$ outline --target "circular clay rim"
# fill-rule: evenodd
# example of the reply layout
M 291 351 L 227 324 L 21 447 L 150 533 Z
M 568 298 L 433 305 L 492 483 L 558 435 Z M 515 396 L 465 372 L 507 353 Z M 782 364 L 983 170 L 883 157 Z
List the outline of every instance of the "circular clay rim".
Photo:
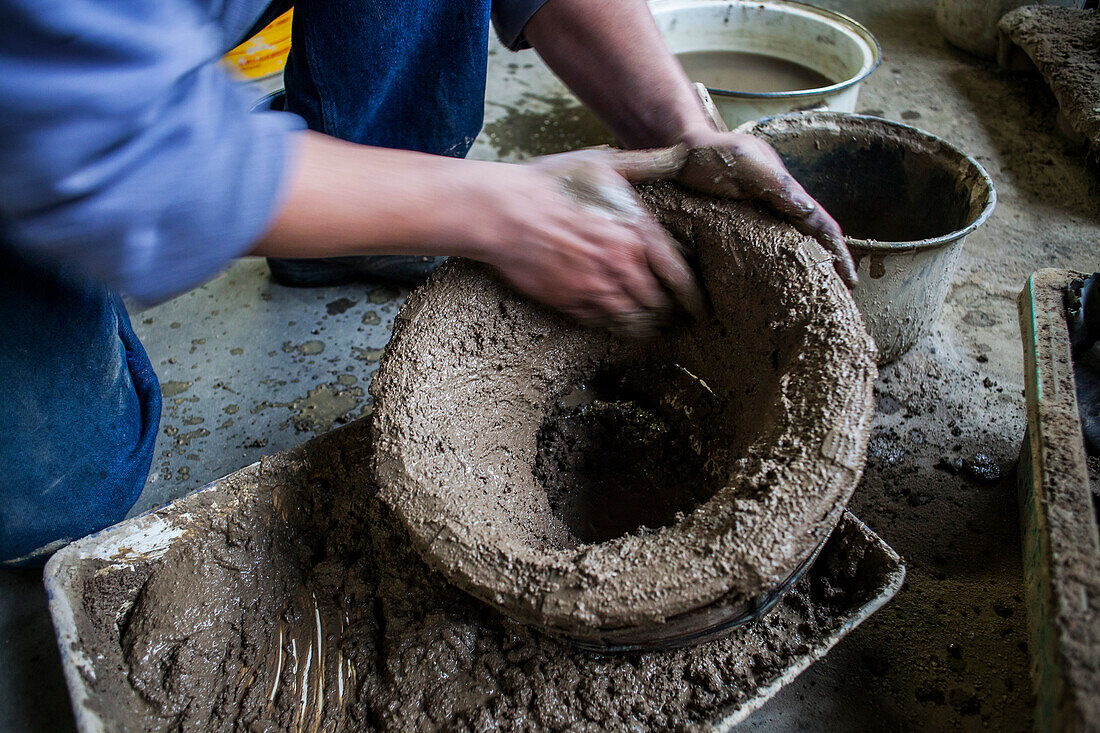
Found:
M 820 333 L 830 335 L 821 364 L 797 355 L 785 373 L 788 423 L 812 427 L 821 442 L 767 447 L 752 454 L 752 463 L 683 520 L 640 538 L 632 534 L 599 544 L 539 552 L 503 539 L 479 522 L 473 527 L 440 513 L 442 485 L 424 485 L 410 475 L 402 445 L 409 445 L 411 431 L 396 395 L 418 387 L 400 365 L 421 360 L 424 344 L 440 343 L 439 323 L 445 318 L 442 300 L 481 299 L 537 313 L 554 328 L 581 328 L 515 296 L 482 265 L 451 259 L 423 286 L 411 294 L 395 321 L 394 333 L 371 387 L 374 403 L 375 476 L 382 501 L 406 527 L 420 556 L 457 586 L 520 621 L 571 638 L 593 640 L 659 629 L 668 621 L 695 618 L 701 628 L 713 626 L 744 610 L 744 602 L 771 590 L 814 551 L 832 530 L 861 476 L 873 410 L 874 347 L 850 294 L 833 271 L 832 258 L 813 240 L 758 214 L 758 232 L 770 232 L 778 241 L 765 254 L 777 262 L 768 276 L 812 298 L 826 298 L 832 308 L 811 310 Z M 744 502 L 737 498 L 746 487 L 771 485 L 784 480 L 791 491 L 768 491 L 766 500 Z M 743 551 L 745 537 L 753 537 L 752 549 Z

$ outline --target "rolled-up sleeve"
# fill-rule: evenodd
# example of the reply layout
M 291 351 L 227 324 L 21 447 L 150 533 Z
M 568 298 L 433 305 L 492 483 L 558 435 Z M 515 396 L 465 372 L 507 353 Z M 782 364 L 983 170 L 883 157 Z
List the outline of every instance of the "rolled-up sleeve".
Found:
M 547 0 L 492 0 L 492 18 L 495 29 L 500 40 L 505 46 L 514 51 L 531 47 L 524 36 L 524 28 L 533 15 L 544 5 Z
M 300 118 L 284 113 L 249 114 L 249 99 L 215 61 L 229 42 L 206 2 L 195 0 L 0 0 L 0 172 L 0 241 L 25 255 L 75 268 L 147 304 L 161 301 L 207 280 L 261 237 L 276 214 L 302 124 Z

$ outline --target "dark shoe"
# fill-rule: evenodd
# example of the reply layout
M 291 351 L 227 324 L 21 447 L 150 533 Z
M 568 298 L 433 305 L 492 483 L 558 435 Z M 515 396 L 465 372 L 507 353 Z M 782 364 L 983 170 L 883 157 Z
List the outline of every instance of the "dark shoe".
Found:
M 280 285 L 292 287 L 314 287 L 347 284 L 353 282 L 372 282 L 383 281 L 415 286 L 420 284 L 447 258 L 443 257 L 380 255 L 306 259 L 266 258 L 273 278 Z

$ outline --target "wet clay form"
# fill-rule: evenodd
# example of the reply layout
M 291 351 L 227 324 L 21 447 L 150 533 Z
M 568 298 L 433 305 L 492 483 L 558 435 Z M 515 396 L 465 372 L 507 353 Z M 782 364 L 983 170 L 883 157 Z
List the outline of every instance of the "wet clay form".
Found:
M 1100 499 L 1094 492 L 1100 480 L 1100 461 L 1087 455 L 1074 382 L 1074 361 L 1066 310 L 1085 277 L 1082 273 L 1044 268 L 1030 276 L 1018 300 L 1023 341 L 1028 424 L 1020 456 L 1019 479 L 1032 670 L 1036 696 L 1036 728 L 1042 730 L 1097 731 L 1100 721 Z M 1095 350 L 1079 354 L 1079 359 L 1096 358 Z
M 999 25 L 1002 37 L 999 61 L 1004 66 L 1018 66 L 1014 57 L 1022 50 L 1046 80 L 1073 132 L 1088 142 L 1094 159 L 1100 155 L 1100 14 L 1093 10 L 1031 5 L 1010 12 L 1002 18 Z
M 462 261 L 446 264 L 404 307 L 374 383 L 375 478 L 383 501 L 402 522 L 420 556 L 455 585 L 519 621 L 596 646 L 670 644 L 712 630 L 784 581 L 829 536 L 861 474 L 872 412 L 875 351 L 850 295 L 832 271 L 831 260 L 817 244 L 750 205 L 695 196 L 669 183 L 640 189 L 644 199 L 667 230 L 691 252 L 714 309 L 712 317 L 671 330 L 645 343 L 581 327 L 510 293 L 486 268 Z

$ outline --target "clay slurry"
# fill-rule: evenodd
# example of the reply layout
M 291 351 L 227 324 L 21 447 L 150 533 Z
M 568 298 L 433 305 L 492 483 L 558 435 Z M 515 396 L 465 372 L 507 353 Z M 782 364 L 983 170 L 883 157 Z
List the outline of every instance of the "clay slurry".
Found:
M 550 411 L 539 430 L 534 475 L 546 491 L 550 507 L 580 545 L 603 542 L 631 533 L 671 525 L 706 501 L 721 485 L 721 475 L 707 464 L 708 440 L 690 416 L 715 412 L 717 399 L 702 382 L 681 367 L 668 367 L 600 374 L 590 383 L 568 393 Z
M 697 51 L 678 54 L 677 57 L 692 81 L 703 83 L 710 89 L 750 93 L 772 93 L 816 89 L 833 85 L 833 81 L 819 72 L 797 63 L 769 55 L 734 51 Z

